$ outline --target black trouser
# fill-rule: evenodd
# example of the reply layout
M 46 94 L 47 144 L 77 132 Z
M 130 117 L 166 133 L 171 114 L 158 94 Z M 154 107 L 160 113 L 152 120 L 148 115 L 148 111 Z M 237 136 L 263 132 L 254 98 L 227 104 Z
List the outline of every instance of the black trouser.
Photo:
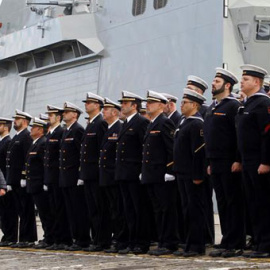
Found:
M 129 238 L 128 240 L 130 248 L 139 247 L 143 249 L 148 249 L 150 244 L 151 237 L 150 228 L 148 220 L 149 206 L 150 208 L 149 201 L 146 186 L 140 184 L 139 180 L 133 182 L 126 180 L 122 181 L 119 181 L 119 183 L 123 200 L 126 221 L 129 233 Z
M 62 188 L 64 196 L 65 203 L 67 211 L 67 214 L 71 230 L 72 236 L 76 244 L 82 247 L 87 247 L 90 243 L 90 231 L 89 218 L 87 214 L 87 207 L 84 194 L 84 190 L 83 186 L 74 186 L 70 187 L 66 187 Z
M 247 200 L 248 210 L 250 214 L 252 228 L 254 235 L 254 241 L 256 245 L 256 250 L 262 252 L 270 252 L 270 217 L 269 213 L 270 205 L 270 174 L 263 174 L 259 175 L 257 171 L 259 166 L 259 162 L 257 165 L 251 165 L 247 166 L 243 165 L 243 180 L 246 197 Z
M 67 212 L 64 200 L 63 192 L 62 190 L 57 183 L 53 183 L 48 185 L 48 191 L 49 201 L 52 213 L 53 213 L 54 221 L 54 243 L 57 244 L 64 244 L 69 245 L 73 242 L 72 241 L 70 226 L 68 226 L 69 222 L 68 224 Z
M 214 244 L 215 242 L 215 234 L 214 221 L 213 202 L 212 198 L 213 194 L 213 187 L 209 177 L 206 175 L 204 178 L 204 182 L 202 183 L 204 187 L 204 189 L 205 195 L 204 193 L 205 205 L 206 221 L 205 242 L 207 244 Z
M 47 192 L 43 191 L 39 192 L 41 193 L 32 194 L 34 202 L 37 208 L 42 226 L 44 233 L 44 240 L 47 244 L 51 244 L 50 245 L 54 243 L 54 220 L 49 201 L 49 197 Z
M 201 184 L 197 185 L 193 183 L 192 179 L 190 177 L 181 175 L 177 175 L 177 180 L 179 191 L 181 194 L 182 204 L 184 216 L 185 223 L 186 239 L 186 244 L 185 251 L 192 251 L 196 252 L 201 253 L 205 252 L 205 235 L 206 218 L 204 206 L 204 186 Z
M 101 188 L 98 181 L 88 181 L 84 180 L 84 188 L 85 196 L 89 213 L 91 223 L 93 231 L 92 235 L 93 239 L 93 244 L 98 245 L 104 248 L 109 247 L 111 243 L 112 231 L 112 225 L 110 219 L 109 206 L 107 198 L 104 193 L 104 189 Z
M 1 227 L 3 234 L 3 238 L 2 236 L 1 242 L 6 242 L 4 241 L 11 242 L 17 242 L 18 238 L 18 217 L 12 192 L 7 192 L 5 195 L 0 197 L 0 209 L 1 223 Z
M 245 244 L 245 210 L 243 193 L 242 189 L 242 185 L 241 174 L 228 172 L 226 173 L 212 173 L 211 177 L 216 196 L 219 215 L 221 227 L 222 235 L 223 235 L 221 243 L 222 247 L 229 249 L 240 249 L 244 248 Z
M 16 207 L 18 216 L 20 217 L 19 230 L 19 242 L 35 242 L 37 239 L 37 232 L 35 215 L 35 211 L 33 199 L 31 194 L 26 193 L 26 188 L 22 188 L 19 186 L 12 186 L 12 190 L 11 193 L 13 194 Z
M 116 242 L 116 247 L 120 249 L 125 247 L 127 246 L 128 232 L 126 222 L 125 223 L 124 210 L 123 201 L 120 188 L 118 184 L 114 185 L 101 187 L 103 189 L 108 201 L 109 205 L 109 212 L 111 220 L 112 228 L 113 238 Z
M 177 195 L 177 186 L 176 181 L 170 181 L 170 182 L 147 184 L 148 193 L 153 205 L 157 231 L 158 237 L 159 247 L 167 248 L 172 250 L 176 250 L 179 242 L 178 222 L 176 197 Z

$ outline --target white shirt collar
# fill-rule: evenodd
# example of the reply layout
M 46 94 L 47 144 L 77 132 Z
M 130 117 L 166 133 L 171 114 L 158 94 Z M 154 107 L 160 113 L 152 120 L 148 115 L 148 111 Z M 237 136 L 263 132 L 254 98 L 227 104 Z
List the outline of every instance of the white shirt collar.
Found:
M 19 131 L 18 131 L 16 135 L 18 135 L 23 131 L 27 128 L 23 129 Z
M 50 134 L 52 134 L 56 128 L 60 126 L 60 122 L 58 125 L 51 129 L 50 129 L 49 133 L 50 131 Z
M 8 134 L 2 137 L 0 137 L 0 141 L 1 141 L 6 137 L 10 135 L 9 132 Z
M 172 115 L 177 111 L 175 110 L 167 117 L 170 119 Z
M 109 129 L 120 119 L 118 117 L 113 123 L 108 126 L 108 130 Z
M 32 144 L 35 144 L 40 138 L 41 137 L 37 138 L 38 139 L 34 140 Z
M 151 123 L 152 123 L 156 120 L 158 116 L 160 116 L 161 113 L 158 115 L 153 119 L 151 119 Z
M 91 123 L 95 120 L 94 119 L 98 117 L 101 113 L 99 112 L 98 114 L 93 117 L 93 118 L 89 120 L 89 123 Z
M 137 112 L 131 115 L 126 118 L 127 122 L 128 123 L 137 113 Z
M 65 129 L 70 130 L 70 128 L 74 125 L 72 124 L 77 123 L 75 122 L 77 121 L 73 122 L 70 126 Z

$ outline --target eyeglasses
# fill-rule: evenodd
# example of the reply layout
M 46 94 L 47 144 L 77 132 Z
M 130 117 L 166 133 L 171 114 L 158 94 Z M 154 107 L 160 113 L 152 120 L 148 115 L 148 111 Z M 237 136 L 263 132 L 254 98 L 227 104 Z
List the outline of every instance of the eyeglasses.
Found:
M 187 103 L 193 103 L 195 102 L 187 101 L 180 101 L 182 102 L 179 104 L 184 105 Z

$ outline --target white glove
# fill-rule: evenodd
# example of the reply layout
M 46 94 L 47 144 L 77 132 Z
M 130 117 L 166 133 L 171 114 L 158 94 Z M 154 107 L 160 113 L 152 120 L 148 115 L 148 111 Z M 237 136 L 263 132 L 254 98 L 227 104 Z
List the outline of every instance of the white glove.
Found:
M 26 180 L 25 179 L 21 179 L 20 184 L 22 188 L 26 187 Z
M 139 179 L 141 182 L 142 178 L 142 174 L 139 175 Z
M 12 186 L 11 185 L 7 185 L 7 189 L 8 193 L 10 191 L 12 191 Z
M 176 180 L 175 179 L 175 176 L 170 174 L 165 174 L 165 178 L 164 176 L 165 180 L 165 182 L 172 181 Z
M 77 184 L 77 186 L 80 186 L 84 185 L 84 181 L 80 179 L 78 179 Z
M 47 185 L 43 185 L 43 189 L 44 191 L 48 191 L 48 186 Z

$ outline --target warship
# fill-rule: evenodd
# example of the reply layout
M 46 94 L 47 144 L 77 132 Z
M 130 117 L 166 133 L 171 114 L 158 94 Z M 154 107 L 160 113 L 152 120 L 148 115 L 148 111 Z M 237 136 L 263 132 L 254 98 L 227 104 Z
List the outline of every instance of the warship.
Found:
M 270 0 L 57 0 L 0 0 L 0 94 L 1 98 L 0 115 L 6 117 L 12 116 L 16 108 L 24 110 L 34 116 L 44 112 L 48 103 L 61 107 L 66 100 L 82 107 L 81 101 L 89 91 L 93 92 L 116 101 L 120 96 L 123 89 L 145 96 L 148 89 L 170 93 L 180 98 L 188 75 L 197 75 L 206 80 L 210 85 L 217 66 L 231 70 L 240 78 L 241 72 L 239 66 L 246 63 L 258 65 L 270 70 Z M 205 93 L 209 103 L 211 99 L 211 90 Z

